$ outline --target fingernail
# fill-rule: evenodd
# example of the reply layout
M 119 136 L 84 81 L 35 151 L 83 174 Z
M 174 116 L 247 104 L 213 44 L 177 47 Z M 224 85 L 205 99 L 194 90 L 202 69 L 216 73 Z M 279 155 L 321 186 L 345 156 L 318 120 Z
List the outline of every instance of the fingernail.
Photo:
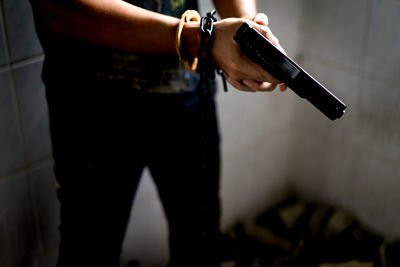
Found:
M 248 87 L 253 88 L 254 86 L 254 85 L 251 81 L 247 80 L 243 80 L 243 84 L 247 86 Z

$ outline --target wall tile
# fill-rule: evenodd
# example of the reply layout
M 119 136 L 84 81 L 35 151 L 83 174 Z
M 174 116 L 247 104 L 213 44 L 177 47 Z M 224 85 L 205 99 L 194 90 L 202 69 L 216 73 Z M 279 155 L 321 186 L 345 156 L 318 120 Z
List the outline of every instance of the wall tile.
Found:
M 203 1 L 198 1 L 199 3 L 199 9 L 200 15 L 204 16 L 205 14 L 214 8 L 214 6 L 211 0 L 201 0 Z
M 249 143 L 258 136 L 265 134 L 265 132 L 269 130 L 268 122 L 270 117 L 267 111 L 267 107 L 266 103 L 267 99 L 267 95 L 250 94 L 248 93 L 238 91 L 232 87 L 230 87 L 227 94 L 221 92 L 218 97 L 219 104 L 218 108 L 220 120 L 220 124 L 223 146 L 230 150 L 242 146 L 244 146 Z M 265 114 L 264 116 L 260 116 L 260 114 Z
M 3 5 L 9 43 L 11 56 L 11 61 L 20 60 L 35 55 L 42 54 L 42 49 L 40 43 L 36 35 L 33 19 L 32 10 L 29 1 L 23 0 L 3 0 Z
M 400 26 L 400 1 L 390 0 L 373 0 L 368 43 L 368 49 L 366 61 L 366 70 L 371 73 L 381 76 L 387 79 L 399 82 L 400 80 L 400 37 L 398 24 Z
M 51 162 L 31 170 L 30 175 L 33 189 L 34 197 L 33 197 L 37 208 L 38 214 L 37 214 L 41 236 L 43 243 L 43 247 L 46 255 L 50 254 L 51 251 L 57 250 L 59 242 L 58 226 L 60 222 L 59 215 L 59 202 L 56 193 L 56 184 L 55 177 L 53 173 L 53 165 Z
M 0 5 L 0 66 L 5 64 L 8 63 L 8 56 L 6 53 L 6 44 L 4 28 L 4 24 L 2 18 L 2 5 Z
M 257 6 L 258 12 L 263 12 L 268 16 L 269 20 L 269 25 L 271 29 L 274 34 L 279 40 L 282 46 L 290 57 L 294 58 L 296 55 L 300 39 L 303 29 L 300 28 L 300 19 L 302 0 L 270 0 L 266 1 L 257 1 Z
M 140 186 L 138 193 L 138 198 L 136 198 L 131 211 L 131 216 L 126 231 L 121 258 L 122 266 L 133 259 L 140 261 L 140 266 L 166 266 L 169 258 L 168 243 L 168 227 L 165 215 L 160 201 L 157 194 L 148 195 Z M 142 185 L 145 183 L 150 183 L 150 181 L 145 181 Z M 147 194 L 147 196 L 139 196 L 143 194 Z M 146 179 L 150 177 L 142 177 Z
M 311 133 L 300 132 L 293 136 L 292 142 L 293 144 L 292 157 L 290 169 L 291 185 L 293 190 L 303 199 L 311 201 L 317 201 L 325 203 L 329 203 L 336 206 L 342 206 L 346 207 L 352 200 L 353 196 L 351 191 L 355 182 L 353 177 L 350 176 L 350 171 L 354 163 L 354 158 L 358 156 L 355 153 L 356 146 L 351 141 L 344 139 L 340 141 L 334 139 L 318 131 Z
M 369 148 L 377 153 L 382 157 L 390 159 L 400 159 L 400 87 L 385 85 L 368 77 L 363 80 L 363 88 L 361 97 L 359 121 L 361 131 L 359 138 L 361 140 L 366 144 L 365 148 Z
M 355 172 L 360 154 L 360 147 L 371 147 L 371 140 L 363 138 L 367 129 L 362 127 L 361 97 L 366 91 L 362 84 L 360 76 L 355 72 L 334 64 L 328 64 L 324 61 L 314 60 L 306 57 L 303 63 L 304 68 L 315 76 L 323 84 L 332 91 L 348 105 L 347 111 L 340 119 L 332 121 L 327 118 L 306 101 L 297 103 L 295 109 L 296 113 L 292 130 L 292 157 L 290 171 L 291 182 L 296 192 L 302 197 L 312 200 L 320 201 L 347 208 L 358 208 L 353 205 L 355 196 L 354 191 L 358 186 L 358 178 L 360 174 Z M 384 101 L 378 101 L 375 106 L 380 108 L 385 105 Z M 366 108 L 371 112 L 375 112 L 371 105 Z
M 222 143 L 226 153 L 236 153 L 237 148 L 246 146 L 267 133 L 274 131 L 279 128 L 283 127 L 290 122 L 293 114 L 293 102 L 299 99 L 289 92 L 282 93 L 278 89 L 274 92 L 262 93 L 255 93 L 241 92 L 230 86 L 227 93 L 221 92 L 218 95 L 218 115 L 220 123 L 220 130 L 222 138 Z
M 288 142 L 289 132 L 282 131 L 277 134 L 271 133 L 267 134 L 262 138 L 258 138 L 246 146 L 236 147 L 236 153 L 227 154 L 224 149 L 223 154 L 221 190 L 223 216 L 221 224 L 223 230 L 227 230 L 238 222 L 247 220 L 256 216 L 263 212 L 267 208 L 279 201 L 287 197 L 286 187 L 288 181 L 287 172 L 288 154 L 291 150 L 290 143 Z
M 308 103 L 299 103 L 295 109 L 292 141 L 293 145 L 293 165 L 290 166 L 291 180 L 296 192 L 303 197 L 338 205 L 350 210 L 365 224 L 386 237 L 391 239 L 400 237 L 398 222 L 399 217 L 397 205 L 400 193 L 398 184 L 400 157 L 400 88 L 377 80 L 372 77 L 363 78 L 358 71 L 328 61 L 305 58 L 303 66 L 330 88 L 349 106 L 346 114 L 339 120 L 332 122 L 312 111 Z
M 323 84 L 329 90 L 333 93 L 347 105 L 345 114 L 339 119 L 332 121 L 329 119 L 305 99 L 301 99 L 297 97 L 294 109 L 295 114 L 293 118 L 294 127 L 293 131 L 298 132 L 302 132 L 320 139 L 333 138 L 336 140 L 349 140 L 359 135 L 359 104 L 362 91 L 360 84 L 360 79 L 356 72 L 352 72 L 335 65 L 327 65 L 326 62 L 310 58 L 306 58 L 301 62 L 304 69 Z
M 0 144 L 0 176 L 12 170 L 23 166 L 24 162 L 24 158 L 20 132 L 18 128 L 17 116 L 15 113 L 15 102 L 12 91 L 10 74 L 8 71 L 0 73 Z
M 294 57 L 297 50 L 297 45 L 299 40 L 300 32 L 299 17 L 301 9 L 299 7 L 301 4 L 302 0 L 269 0 L 267 1 L 257 1 L 257 8 L 258 12 L 266 13 L 269 18 L 270 25 L 273 32 L 279 39 L 288 54 L 292 57 Z M 209 11 L 215 8 L 211 0 L 203 0 L 199 1 L 201 14 L 205 15 Z
M 358 68 L 362 58 L 362 51 L 364 34 L 364 30 L 367 13 L 368 1 L 362 0 L 339 0 L 335 1 L 325 0 L 304 0 L 303 6 L 301 30 L 302 32 L 301 45 L 304 52 L 317 57 L 341 63 L 356 68 Z
M 44 85 L 41 80 L 41 74 L 42 62 L 31 64 L 14 70 L 16 85 L 22 116 L 23 127 L 28 156 L 28 161 L 32 161 L 50 154 L 51 152 L 50 136 L 49 131 L 49 122 L 47 104 L 45 97 Z
M 338 120 L 332 121 L 320 112 L 306 100 L 301 99 L 296 103 L 294 120 L 292 127 L 292 157 L 290 171 L 291 183 L 296 193 L 307 200 L 327 202 L 342 207 L 352 196 L 348 190 L 354 182 L 349 173 L 355 156 L 357 157 L 355 150 L 358 146 L 354 144 L 361 132 L 357 122 L 359 118 L 358 108 L 361 89 L 359 85 L 360 79 L 354 72 L 350 72 L 335 65 L 326 65 L 326 62 L 309 58 L 305 58 L 302 63 L 303 67 L 326 87 L 346 103 L 348 107 L 345 114 Z
M 137 190 L 137 192 L 135 195 L 135 202 L 145 201 L 148 198 L 153 198 L 155 194 L 156 195 L 158 194 L 156 186 L 151 176 L 151 174 L 148 168 L 146 166 L 142 172 Z
M 0 266 L 5 267 L 25 266 L 30 267 L 38 266 L 36 264 L 38 245 L 36 238 L 32 212 L 30 207 L 28 187 L 24 175 L 21 176 L 11 177 L 7 179 L 0 180 Z
M 359 155 L 353 167 L 353 176 L 356 177 L 356 182 L 352 190 L 353 200 L 350 205 L 361 220 L 363 222 L 379 233 L 383 234 L 388 239 L 400 239 L 400 234 L 398 222 L 400 215 L 398 205 L 400 202 L 400 188 L 399 171 L 400 157 L 394 160 L 389 160 L 382 155 L 379 151 L 373 151 L 367 146 L 365 147 L 360 147 Z M 392 146 L 400 147 L 400 142 Z
M 359 99 L 362 89 L 358 87 L 359 81 L 359 74 L 355 71 L 351 71 L 338 65 L 333 64 L 329 64 L 329 62 L 319 60 L 315 60 L 312 58 L 304 58 L 302 62 L 304 69 L 319 81 L 329 90 L 351 107 L 353 107 L 359 103 Z

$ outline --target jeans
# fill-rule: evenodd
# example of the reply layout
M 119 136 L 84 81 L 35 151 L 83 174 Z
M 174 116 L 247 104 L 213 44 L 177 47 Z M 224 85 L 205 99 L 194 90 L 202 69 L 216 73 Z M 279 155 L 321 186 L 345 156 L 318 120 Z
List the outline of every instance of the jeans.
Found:
M 59 185 L 58 194 L 61 205 L 60 247 L 58 267 L 103 266 L 118 266 L 121 249 L 131 207 L 143 168 L 148 167 L 155 182 L 168 222 L 170 237 L 170 266 L 217 266 L 220 209 L 219 190 L 220 155 L 218 126 L 215 111 L 215 102 L 211 100 L 202 105 L 195 101 L 190 105 L 186 105 L 182 99 L 189 97 L 173 94 L 158 94 L 142 92 L 123 87 L 113 87 L 108 84 L 66 82 L 62 84 L 46 83 L 46 92 L 50 117 L 50 127 L 55 165 L 55 172 Z

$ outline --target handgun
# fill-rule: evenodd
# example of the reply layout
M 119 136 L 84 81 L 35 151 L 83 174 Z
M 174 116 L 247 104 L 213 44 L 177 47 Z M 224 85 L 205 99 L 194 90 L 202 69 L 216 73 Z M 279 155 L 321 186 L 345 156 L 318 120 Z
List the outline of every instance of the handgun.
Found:
M 234 39 L 238 44 L 245 55 L 250 59 L 258 64 L 275 77 L 284 83 L 298 95 L 306 99 L 330 119 L 334 120 L 341 117 L 345 113 L 346 105 L 338 98 L 313 77 L 309 74 L 295 62 L 283 53 L 265 37 L 248 23 L 244 22 L 234 35 Z

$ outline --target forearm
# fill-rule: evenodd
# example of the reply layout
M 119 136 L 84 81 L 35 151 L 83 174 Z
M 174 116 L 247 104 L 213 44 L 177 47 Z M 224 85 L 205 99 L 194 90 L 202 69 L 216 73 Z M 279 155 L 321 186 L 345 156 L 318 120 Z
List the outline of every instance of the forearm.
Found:
M 90 41 L 99 44 L 130 52 L 151 53 L 175 53 L 175 36 L 178 19 L 152 12 L 119 0 L 84 0 L 66 1 L 68 5 L 54 4 L 48 0 L 31 0 L 32 6 L 38 13 L 42 21 L 50 30 L 60 34 Z
M 130 52 L 158 54 L 157 53 L 176 54 L 175 42 L 178 19 L 149 11 L 119 0 L 30 0 L 38 18 L 47 28 L 56 33 L 90 41 L 95 43 Z M 242 54 L 237 44 L 233 41 L 232 37 L 245 19 L 232 18 L 222 20 L 215 24 L 213 43 L 211 50 L 211 59 L 216 66 L 223 70 L 224 74 L 233 85 L 242 91 L 268 90 L 272 87 L 261 86 L 265 80 L 273 85 L 280 82 Z M 214 0 L 219 12 L 222 17 L 254 17 L 256 13 L 255 0 L 234 0 L 230 1 L 224 0 Z M 199 22 L 190 22 L 185 24 L 182 33 L 183 49 L 187 49 L 192 58 L 196 56 L 200 43 L 201 33 L 199 29 Z M 249 20 L 246 22 L 250 23 L 268 38 L 268 27 L 260 25 L 260 23 Z M 250 88 L 243 86 L 245 80 L 256 81 L 257 85 Z
M 251 18 L 255 16 L 256 14 L 256 0 L 213 0 L 215 6 L 221 18 L 238 17 L 244 17 Z

